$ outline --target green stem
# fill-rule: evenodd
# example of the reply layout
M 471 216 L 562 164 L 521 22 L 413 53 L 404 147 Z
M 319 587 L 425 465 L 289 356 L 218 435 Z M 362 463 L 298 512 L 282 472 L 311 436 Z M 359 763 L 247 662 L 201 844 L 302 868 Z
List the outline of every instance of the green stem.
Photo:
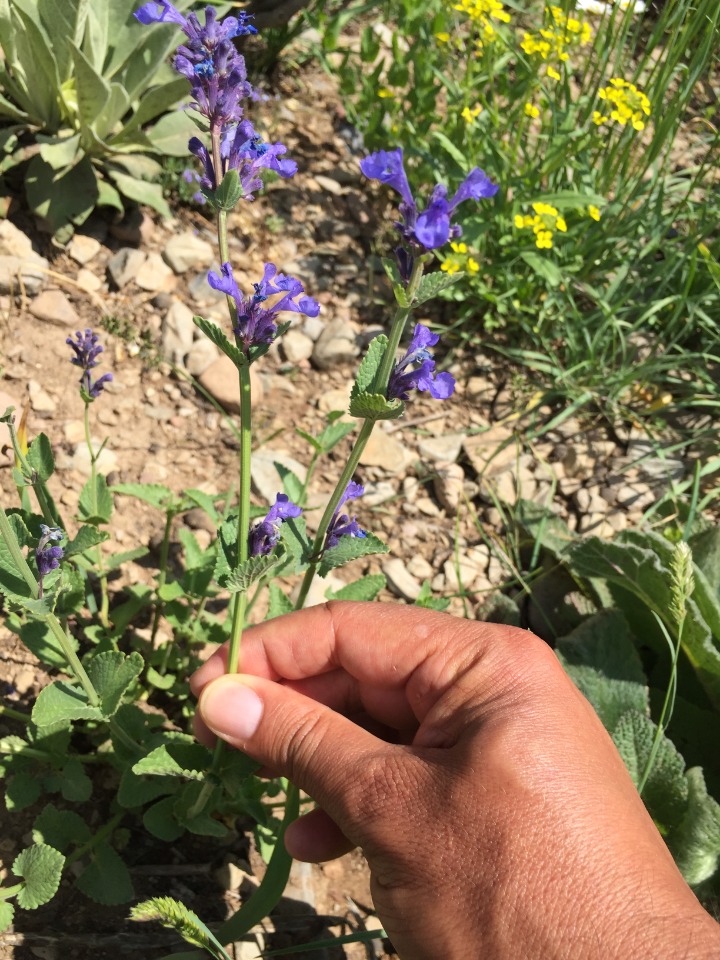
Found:
M 8 427 L 16 461 L 20 466 L 20 471 L 25 478 L 30 480 L 45 522 L 52 527 L 60 527 L 64 529 L 64 525 L 59 514 L 54 514 L 46 493 L 43 481 L 29 463 L 19 443 L 13 422 L 8 422 Z
M 4 888 L 0 888 L 0 902 L 8 900 L 14 897 L 25 887 L 25 883 L 22 882 L 13 886 Z
M 239 368 L 241 406 L 240 415 L 241 428 L 238 531 L 237 550 L 238 563 L 241 565 L 248 560 L 248 548 L 250 517 L 250 486 L 251 476 L 250 471 L 252 447 L 252 416 L 250 370 L 248 364 Z M 228 654 L 227 673 L 239 672 L 239 664 L 240 646 L 245 617 L 248 594 L 244 591 L 236 594 L 233 612 L 233 619 Z
M 166 584 L 170 537 L 174 514 L 171 510 L 167 510 L 163 538 L 160 551 L 158 578 L 156 592 L 156 602 L 154 616 L 151 631 L 150 645 L 153 647 L 164 605 L 159 594 Z M 170 645 L 168 642 L 160 672 L 164 673 L 167 667 L 168 652 Z
M 69 639 L 56 616 L 52 614 L 47 617 L 46 622 L 59 643 L 71 670 L 87 695 L 89 703 L 95 707 L 100 707 L 101 703 L 100 698 L 85 670 L 79 658 L 72 647 Z
M 87 842 L 78 848 L 65 859 L 65 868 L 78 860 L 93 849 L 93 847 L 110 835 L 122 820 L 126 813 L 122 812 L 117 814 L 94 834 Z
M 33 599 L 39 598 L 39 588 L 32 571 L 23 555 L 14 532 L 8 520 L 4 510 L 0 506 L 0 534 L 16 566 L 20 571 L 24 579 L 30 590 Z
M 311 555 L 313 559 L 304 576 L 295 605 L 296 610 L 302 609 L 319 565 L 327 531 L 342 496 L 357 467 L 362 454 L 373 430 L 376 421 L 367 419 L 363 423 L 348 460 L 324 511 L 312 546 Z M 406 292 L 408 306 L 399 306 L 395 313 L 388 340 L 388 345 L 383 357 L 378 373 L 376 392 L 385 394 L 394 364 L 396 355 L 422 274 L 424 266 L 422 259 L 418 258 L 415 262 Z
M 15 710 L 3 704 L 0 704 L 0 716 L 4 716 L 10 719 L 26 724 L 30 723 L 31 719 L 30 715 Z
M 101 591 L 101 604 L 99 614 L 100 622 L 105 629 L 109 629 L 110 625 L 109 618 L 109 596 L 107 574 L 105 567 L 101 547 L 99 543 L 94 549 Z M 89 403 L 85 400 L 84 411 L 84 426 L 85 438 L 90 458 L 91 472 L 91 485 L 94 511 L 97 515 L 96 490 L 97 467 L 96 469 L 97 457 L 92 442 L 89 419 Z

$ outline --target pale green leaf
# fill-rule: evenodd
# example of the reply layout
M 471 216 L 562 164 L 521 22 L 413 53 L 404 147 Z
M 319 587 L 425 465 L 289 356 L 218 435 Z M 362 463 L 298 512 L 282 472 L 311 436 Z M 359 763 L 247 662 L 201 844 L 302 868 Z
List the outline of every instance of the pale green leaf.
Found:
M 358 370 L 353 391 L 353 395 L 368 393 L 374 393 L 377 387 L 378 375 L 384 357 L 387 351 L 389 342 L 387 336 L 381 334 L 370 342 Z
M 59 887 L 65 858 L 59 851 L 44 843 L 40 843 L 23 850 L 15 860 L 12 869 L 14 874 L 23 878 L 26 882 L 17 897 L 18 904 L 25 909 L 35 909 L 51 900 Z
M 54 170 L 58 171 L 70 166 L 77 160 L 80 147 L 80 133 L 67 137 L 44 141 L 38 136 L 40 144 L 40 155 Z
M 117 710 L 120 705 L 122 698 L 140 674 L 144 665 L 143 657 L 137 652 L 126 655 L 118 651 L 105 651 L 94 656 L 87 666 L 88 675 L 101 700 L 103 714 L 107 717 L 112 716 Z
M 233 593 L 243 593 L 248 591 L 252 585 L 267 575 L 285 560 L 285 554 L 281 547 L 277 547 L 273 553 L 263 555 L 253 556 L 227 573 L 217 578 L 219 585 Z
M 49 439 L 46 434 L 41 433 L 32 441 L 28 449 L 27 456 L 28 463 L 37 473 L 40 478 L 45 481 L 53 474 L 55 467 L 52 449 Z
M 396 419 L 402 416 L 405 408 L 404 403 L 398 399 L 387 400 L 382 394 L 357 393 L 354 387 L 351 396 L 349 409 L 350 415 L 359 418 L 377 421 L 377 420 Z
M 701 768 L 694 767 L 688 770 L 686 775 L 689 791 L 686 812 L 679 826 L 671 832 L 667 842 L 678 866 L 688 884 L 695 886 L 711 878 L 716 872 L 720 859 L 720 805 L 707 792 Z
M 17 602 L 30 601 L 33 597 L 33 592 L 22 571 L 21 567 L 16 561 L 4 538 L 0 535 L 0 591 L 9 599 Z M 21 517 L 16 514 L 11 514 L 8 518 L 14 541 L 13 547 L 16 552 L 22 553 L 22 547 L 26 546 L 31 540 L 30 534 Z
M 85 525 L 80 527 L 77 534 L 68 544 L 64 549 L 64 557 L 67 559 L 75 555 L 81 554 L 93 547 L 105 541 L 109 538 L 109 534 L 91 525 Z
M 35 843 L 44 843 L 64 853 L 72 846 L 85 844 L 91 837 L 92 833 L 85 819 L 76 812 L 68 810 L 61 810 L 52 804 L 47 804 L 34 821 L 32 835 Z
M 212 754 L 205 746 L 192 742 L 173 742 L 161 745 L 133 765 L 132 770 L 137 775 L 148 775 L 166 777 L 175 777 L 187 780 L 193 780 L 204 781 L 205 773 L 212 761 Z
M 94 482 L 92 477 L 87 481 L 80 494 L 78 505 L 80 519 L 87 523 L 96 524 L 109 522 L 112 514 L 113 506 L 112 496 L 107 484 L 105 476 L 97 473 Z
M 76 45 L 71 45 L 76 81 L 76 91 L 80 123 L 81 127 L 92 128 L 110 98 L 110 85 L 95 69 L 83 52 Z
M 134 898 L 135 894 L 129 870 L 117 851 L 106 842 L 92 847 L 90 863 L 75 882 L 78 889 L 95 902 L 109 906 L 113 906 L 125 903 Z
M 338 544 L 324 551 L 323 555 L 318 568 L 319 575 L 324 577 L 331 570 L 341 566 L 346 563 L 364 556 L 388 553 L 388 548 L 381 540 L 370 532 L 364 537 L 342 536 Z
M 171 489 L 161 484 L 151 483 L 119 483 L 110 488 L 110 493 L 130 496 L 150 504 L 162 510 L 166 510 L 177 503 L 177 498 Z
M 101 720 L 103 715 L 100 709 L 89 704 L 85 693 L 79 686 L 73 685 L 65 681 L 55 681 L 42 689 L 33 707 L 32 716 L 33 721 L 39 728 L 60 722 L 84 719 L 93 720 Z
M 36 775 L 28 771 L 20 771 L 7 779 L 5 789 L 5 804 L 8 811 L 16 812 L 26 808 L 36 802 L 42 791 L 41 781 Z
M 465 276 L 463 273 L 450 274 L 446 272 L 439 271 L 423 276 L 419 284 L 412 302 L 418 305 L 435 298 L 441 293 L 452 286 Z
M 386 585 L 386 577 L 382 574 L 367 576 L 348 584 L 336 591 L 330 591 L 327 593 L 328 599 L 350 601 L 370 601 L 375 599 L 379 593 Z
M 535 273 L 553 287 L 560 285 L 563 279 L 563 274 L 561 270 L 555 262 L 539 253 L 532 251 L 521 251 L 520 256 Z
M 13 922 L 14 916 L 14 905 L 9 901 L 0 901 L 0 933 L 1 933 L 9 928 Z
M 98 199 L 98 185 L 96 175 L 89 158 L 85 157 L 74 166 L 59 174 L 55 173 L 50 165 L 39 154 L 30 161 L 25 179 L 26 195 L 31 208 L 41 217 L 46 220 L 50 228 L 57 233 L 73 223 L 81 223 L 95 207 Z
M 199 316 L 195 316 L 193 319 L 197 327 L 224 353 L 229 357 L 238 369 L 243 366 L 247 365 L 248 361 L 243 352 L 236 346 L 229 341 L 225 334 L 218 325 Z
M 110 170 L 109 174 L 122 195 L 133 201 L 150 207 L 165 217 L 170 218 L 171 212 L 167 202 L 164 198 L 161 185 L 156 183 L 151 183 L 131 177 L 116 170 Z

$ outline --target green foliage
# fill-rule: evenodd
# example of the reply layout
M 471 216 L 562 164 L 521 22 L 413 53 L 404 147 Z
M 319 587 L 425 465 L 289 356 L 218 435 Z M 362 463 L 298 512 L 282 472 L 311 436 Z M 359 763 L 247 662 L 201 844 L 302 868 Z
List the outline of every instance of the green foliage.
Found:
M 386 577 L 382 574 L 370 575 L 350 583 L 336 591 L 332 591 L 328 593 L 328 599 L 348 601 L 369 601 L 374 600 L 386 584 Z
M 15 860 L 12 867 L 13 873 L 24 879 L 24 884 L 17 896 L 18 904 L 25 909 L 35 909 L 51 900 L 58 888 L 65 859 L 59 851 L 44 843 L 36 843 L 21 852 Z
M 91 899 L 100 904 L 111 906 L 125 903 L 134 898 L 135 894 L 129 870 L 116 850 L 106 842 L 93 846 L 88 865 L 75 882 L 78 889 Z
M 0 10 L 0 38 L 5 58 L 0 66 L 0 115 L 6 123 L 4 173 L 18 166 L 23 172 L 28 203 L 58 238 L 65 241 L 99 204 L 123 210 L 123 198 L 149 205 L 167 217 L 169 209 L 155 180 L 162 168 L 149 154 L 187 155 L 187 141 L 194 128 L 191 119 L 181 111 L 169 114 L 187 92 L 187 82 L 171 73 L 165 61 L 176 40 L 174 30 L 145 31 L 132 16 L 137 4 L 132 0 L 99 0 L 91 4 L 78 0 L 55 3 L 48 0 L 8 0 Z M 178 0 L 178 9 L 188 9 L 189 0 Z
M 342 537 L 337 545 L 324 550 L 318 569 L 319 575 L 324 577 L 331 570 L 360 557 L 377 554 L 388 554 L 388 547 L 377 537 L 369 532 L 365 537 Z
M 131 909 L 130 919 L 137 921 L 158 920 L 165 926 L 176 930 L 180 936 L 188 942 L 206 950 L 218 960 L 230 960 L 229 956 L 217 939 L 195 914 L 178 901 L 168 897 L 156 897 L 136 905 Z

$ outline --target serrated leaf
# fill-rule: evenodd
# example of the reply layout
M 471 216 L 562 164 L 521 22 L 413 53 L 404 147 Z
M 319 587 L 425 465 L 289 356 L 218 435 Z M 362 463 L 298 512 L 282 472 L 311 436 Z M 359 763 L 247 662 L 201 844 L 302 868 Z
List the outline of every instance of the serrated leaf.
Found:
M 28 449 L 27 454 L 27 460 L 30 465 L 37 473 L 41 480 L 45 481 L 53 474 L 55 467 L 54 458 L 51 445 L 48 437 L 43 432 L 33 440 Z
M 309 558 L 312 545 L 306 533 L 306 522 L 303 516 L 295 518 L 290 518 L 283 523 L 281 529 L 281 541 L 287 551 L 287 557 L 282 569 L 282 574 L 302 572 L 309 564 Z
M 422 277 L 415 294 L 413 303 L 418 305 L 435 298 L 441 293 L 452 286 L 460 280 L 464 278 L 465 274 L 461 272 L 451 274 L 439 271 L 434 273 L 425 275 Z
M 161 484 L 151 483 L 119 483 L 110 488 L 110 492 L 132 497 L 138 499 L 162 510 L 166 510 L 177 503 L 178 499 L 171 489 Z
M 439 611 L 445 611 L 450 604 L 450 598 L 435 597 L 429 580 L 424 580 L 419 594 L 415 601 L 414 605 L 424 608 Z
M 13 922 L 14 916 L 14 907 L 12 903 L 8 901 L 0 901 L 0 933 L 8 929 Z
M 5 790 L 5 804 L 8 812 L 17 812 L 35 803 L 41 794 L 42 790 L 41 782 L 35 774 L 23 770 L 7 779 Z
M 100 709 L 89 704 L 85 693 L 79 686 L 73 685 L 65 681 L 54 681 L 41 691 L 33 707 L 32 716 L 33 721 L 38 727 L 42 727 L 60 722 L 84 719 L 95 720 L 101 720 L 103 715 Z
M 377 385 L 377 378 L 384 357 L 387 351 L 389 342 L 387 336 L 381 334 L 370 342 L 365 355 L 362 360 L 357 373 L 355 384 L 353 388 L 353 394 L 373 393 Z
M 97 545 L 109 539 L 109 534 L 92 525 L 83 525 L 78 531 L 77 535 L 68 544 L 64 549 L 64 556 L 66 559 L 74 555 L 81 554 L 92 547 Z
M 87 481 L 81 492 L 78 504 L 80 519 L 88 523 L 95 524 L 108 523 L 112 515 L 113 505 L 112 496 L 108 487 L 105 475 L 97 474 L 94 481 L 92 477 Z
M 94 656 L 87 666 L 87 673 L 101 700 L 102 712 L 105 717 L 110 717 L 117 711 L 123 696 L 141 673 L 144 663 L 142 656 L 136 652 L 126 655 L 118 651 L 105 651 Z
M 228 170 L 225 174 L 220 184 L 214 192 L 214 200 L 217 207 L 226 211 L 232 211 L 243 195 L 243 190 L 240 181 L 239 175 L 237 170 L 233 168 Z
M 403 415 L 405 407 L 403 402 L 398 399 L 387 400 L 382 394 L 360 393 L 352 392 L 349 409 L 351 416 L 363 419 L 376 420 L 396 419 Z
M 325 550 L 318 567 L 318 574 L 323 577 L 331 570 L 364 556 L 389 553 L 388 547 L 381 540 L 370 532 L 364 537 L 343 536 L 337 545 Z
M 243 366 L 247 365 L 248 361 L 242 351 L 236 346 L 231 343 L 218 325 L 199 316 L 194 316 L 193 320 L 196 325 L 234 364 L 238 369 Z
M 174 814 L 174 795 L 158 801 L 143 814 L 143 825 L 150 834 L 166 842 L 173 842 L 181 837 L 185 832 L 185 827 L 179 823 Z
M 62 853 L 47 844 L 40 843 L 23 850 L 15 860 L 12 869 L 14 874 L 23 878 L 26 882 L 17 896 L 18 904 L 25 909 L 35 909 L 51 900 L 59 886 L 65 859 Z
M 687 771 L 686 776 L 688 787 L 688 802 L 684 817 L 678 827 L 672 831 L 667 840 L 668 845 L 683 876 L 688 884 L 695 886 L 711 878 L 716 872 L 720 859 L 720 805 L 708 795 L 701 768 L 695 767 Z
M 37 843 L 44 843 L 64 853 L 69 847 L 86 843 L 93 836 L 85 818 L 72 811 L 58 809 L 54 804 L 47 804 L 35 820 L 33 826 L 33 840 Z
M 190 742 L 176 742 L 168 744 L 163 744 L 153 750 L 146 756 L 133 765 L 132 770 L 137 776 L 146 775 L 170 777 L 176 777 L 187 780 L 204 781 L 206 772 L 212 761 L 212 754 L 208 749 L 199 744 Z
M 75 882 L 78 889 L 95 902 L 105 905 L 112 906 L 128 902 L 136 896 L 128 868 L 116 850 L 107 843 L 102 843 L 92 848 L 91 862 Z
M 5 541 L 4 537 L 0 536 L 0 591 L 11 600 L 19 601 L 29 601 L 33 599 L 33 593 L 13 555 Z M 7 518 L 14 537 L 13 547 L 22 554 L 21 548 L 26 546 L 31 540 L 30 534 L 20 515 L 12 514 Z
M 219 499 L 218 495 L 213 496 L 203 491 L 195 489 L 191 489 L 184 492 L 186 497 L 206 512 L 217 528 L 220 522 L 220 516 L 215 506 L 215 500 Z M 220 498 L 225 500 L 225 497 Z
M 350 421 L 344 420 L 338 420 L 329 423 L 316 439 L 323 453 L 327 453 L 335 447 L 339 442 L 356 429 L 356 425 Z
M 652 817 L 667 829 L 679 825 L 684 815 L 688 801 L 688 785 L 684 774 L 685 762 L 669 739 L 662 734 L 657 753 L 643 791 L 642 798 Z M 645 772 L 650 756 L 657 729 L 656 725 L 644 714 L 631 710 L 622 716 L 616 725 L 612 738 L 634 782 L 638 785 Z
M 255 556 L 250 558 L 227 574 L 218 579 L 219 585 L 233 593 L 247 592 L 253 584 L 257 582 L 285 560 L 285 553 L 281 546 L 277 546 L 271 554 Z
M 382 574 L 367 576 L 348 584 L 336 591 L 329 591 L 327 594 L 328 598 L 334 600 L 357 601 L 372 601 L 386 585 L 386 577 Z
M 649 709 L 649 698 L 646 678 L 626 620 L 622 614 L 614 610 L 605 610 L 585 620 L 571 633 L 557 641 L 556 652 L 564 668 L 575 684 L 590 702 L 608 731 L 612 733 L 621 717 L 630 710 L 645 714 Z
M 62 769 L 60 787 L 63 798 L 71 802 L 80 803 L 86 802 L 92 794 L 92 782 L 85 772 L 82 764 L 79 760 L 72 758 L 66 762 Z
M 105 568 L 108 572 L 118 568 L 124 563 L 132 561 L 146 556 L 149 552 L 148 548 L 144 547 L 138 547 L 111 555 L 105 559 Z M 114 615 L 113 619 L 115 619 L 115 610 Z
M 229 518 L 222 523 L 218 531 L 218 541 L 220 548 L 217 552 L 214 574 L 215 579 L 219 584 L 223 578 L 229 575 L 237 565 L 237 542 L 238 520 L 236 516 Z
M 269 585 L 269 597 L 268 612 L 266 616 L 267 620 L 272 619 L 293 611 L 294 605 L 277 584 L 271 582 Z

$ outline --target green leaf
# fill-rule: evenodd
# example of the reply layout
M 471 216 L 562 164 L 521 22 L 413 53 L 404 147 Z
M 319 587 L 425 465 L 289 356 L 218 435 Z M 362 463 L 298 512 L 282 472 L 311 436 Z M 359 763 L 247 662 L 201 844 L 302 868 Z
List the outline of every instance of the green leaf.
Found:
M 210 767 L 212 760 L 212 753 L 202 745 L 192 742 L 173 742 L 161 745 L 133 765 L 132 770 L 137 775 L 147 775 L 167 777 L 176 777 L 187 780 L 204 781 L 206 772 Z
M 176 778 L 168 777 L 163 778 L 154 776 L 148 777 L 142 777 L 135 774 L 131 768 L 126 768 L 122 775 L 117 794 L 117 800 L 121 807 L 130 809 L 143 806 L 147 803 L 161 796 L 174 793 L 179 786 L 179 782 Z
M 53 454 L 49 439 L 46 434 L 41 433 L 33 440 L 28 449 L 27 456 L 28 463 L 37 473 L 41 480 L 45 481 L 53 474 L 55 467 Z
M 218 582 L 223 588 L 228 590 L 232 593 L 243 593 L 248 591 L 252 585 L 264 577 L 273 569 L 285 561 L 285 553 L 281 545 L 270 554 L 251 557 L 231 571 L 218 578 Z
M 14 874 L 23 878 L 25 882 L 23 889 L 18 893 L 17 900 L 20 906 L 30 910 L 35 909 L 51 900 L 59 887 L 65 858 L 59 851 L 44 843 L 40 843 L 23 850 L 15 860 L 12 869 Z
M 464 153 L 443 133 L 439 130 L 433 130 L 432 136 L 443 148 L 446 152 L 458 165 L 463 171 L 466 169 L 467 159 Z
M 39 727 L 47 726 L 58 722 L 84 719 L 95 720 L 101 720 L 103 715 L 100 709 L 89 704 L 85 692 L 78 686 L 73 685 L 65 681 L 54 681 L 41 691 L 33 707 L 32 714 L 33 722 Z
M 146 556 L 149 552 L 148 548 L 144 547 L 139 547 L 114 554 L 105 559 L 105 567 L 107 572 L 111 571 L 119 567 L 123 564 Z M 113 610 L 114 620 L 116 616 L 116 610 Z
M 294 608 L 294 605 L 277 584 L 271 582 L 269 585 L 269 597 L 268 612 L 265 619 L 273 619 L 279 616 L 292 612 Z
M 191 115 L 183 110 L 177 110 L 164 116 L 148 131 L 148 137 L 153 148 L 162 156 L 185 157 L 189 155 L 188 143 L 191 137 L 198 134 L 197 127 L 194 123 Z
M 240 181 L 239 175 L 237 169 L 230 169 L 224 176 L 222 181 L 214 193 L 214 200 L 217 207 L 222 210 L 229 211 L 233 210 L 237 203 L 243 197 L 243 190 Z
M 193 320 L 196 325 L 219 349 L 229 357 L 238 369 L 248 364 L 247 359 L 241 350 L 230 342 L 219 326 L 211 321 L 208 321 L 199 316 L 194 316 Z
M 370 532 L 364 537 L 342 536 L 337 545 L 326 550 L 323 555 L 318 567 L 319 575 L 324 577 L 331 570 L 341 566 L 350 561 L 365 556 L 376 554 L 385 554 L 389 552 L 387 547 L 381 540 Z
M 118 651 L 107 651 L 98 654 L 91 660 L 87 667 L 87 673 L 101 699 L 102 712 L 105 717 L 109 717 L 115 714 L 124 695 L 129 689 L 140 674 L 144 665 L 143 657 L 137 652 L 126 655 Z
M 301 516 L 297 518 L 290 518 L 283 523 L 281 529 L 281 541 L 287 552 L 287 557 L 282 570 L 282 574 L 298 573 L 306 569 L 309 563 L 309 557 L 312 545 L 307 535 L 305 518 Z
M 432 589 L 429 580 L 425 580 L 422 585 L 421 591 L 415 601 L 415 606 L 419 606 L 428 609 L 439 611 L 445 611 L 450 604 L 450 598 L 434 597 Z
M 147 682 L 157 689 L 166 690 L 171 689 L 175 682 L 176 678 L 174 674 L 160 674 L 153 666 L 148 666 L 146 674 Z
M 333 449 L 336 445 L 350 433 L 354 431 L 356 427 L 355 423 L 345 420 L 338 420 L 329 423 L 316 439 L 321 449 L 321 452 L 326 453 Z
M 653 818 L 666 828 L 677 826 L 682 821 L 688 802 L 688 785 L 684 775 L 685 765 L 684 761 L 670 740 L 663 734 L 654 762 L 643 791 L 643 800 Z M 613 739 L 634 783 L 638 786 L 647 766 L 657 729 L 656 725 L 644 714 L 631 710 L 622 716 L 615 727 Z
M 688 884 L 695 886 L 711 878 L 716 872 L 720 859 L 720 805 L 707 792 L 701 768 L 695 767 L 687 771 L 686 776 L 688 787 L 688 802 L 685 814 L 679 826 L 673 830 L 667 840 L 670 849 L 680 870 Z
M 550 287 L 554 287 L 558 286 L 562 283 L 563 275 L 561 270 L 554 261 L 539 254 L 532 251 L 521 251 L 520 256 L 536 274 L 546 281 Z
M 9 600 L 22 601 L 30 601 L 33 597 L 33 592 L 20 567 L 16 562 L 4 538 L 0 535 L 0 590 Z M 14 541 L 13 545 L 17 552 L 23 553 L 21 548 L 28 545 L 31 540 L 30 534 L 21 517 L 16 514 L 12 514 L 7 518 L 11 529 Z
M 713 526 L 691 537 L 688 542 L 692 550 L 693 563 L 701 570 L 715 594 L 720 598 L 720 527 Z
M 92 793 L 92 782 L 85 772 L 81 761 L 73 758 L 67 761 L 62 768 L 60 788 L 63 798 L 71 802 L 82 803 L 87 801 Z
M 98 200 L 98 186 L 95 172 L 88 157 L 84 157 L 74 166 L 58 174 L 39 154 L 30 161 L 25 180 L 27 201 L 35 213 L 47 221 L 51 230 L 56 234 L 74 223 L 82 223 L 93 210 Z
M 84 525 L 79 529 L 77 534 L 64 549 L 64 553 L 65 559 L 75 555 L 81 554 L 92 547 L 97 545 L 105 541 L 109 538 L 109 534 L 104 531 L 100 531 L 97 527 L 90 525 Z
M 161 484 L 148 483 L 144 484 L 138 483 L 120 483 L 113 485 L 110 492 L 133 497 L 164 511 L 178 503 L 178 499 L 171 489 Z
M 360 364 L 351 396 L 367 393 L 374 393 L 377 387 L 378 376 L 383 359 L 387 351 L 389 342 L 387 336 L 381 334 L 370 342 L 367 351 Z
M 387 400 L 382 394 L 356 393 L 353 387 L 349 409 L 351 416 L 364 419 L 375 420 L 396 419 L 403 415 L 405 405 L 400 399 Z
M 140 180 L 116 170 L 108 170 L 109 174 L 122 195 L 133 201 L 150 207 L 168 219 L 172 216 L 171 210 L 164 197 L 162 188 L 160 184 Z
M 80 133 L 69 137 L 55 138 L 44 140 L 38 135 L 37 139 L 41 142 L 40 155 L 54 170 L 59 171 L 72 165 L 77 161 L 80 148 Z
M 71 43 L 71 51 L 75 72 L 75 89 L 77 97 L 78 110 L 81 127 L 88 128 L 92 127 L 110 98 L 110 86 L 102 76 L 94 68 L 82 51 L 76 46 Z
M 216 496 L 214 497 L 200 490 L 194 489 L 185 491 L 186 497 L 206 512 L 216 527 L 220 524 L 220 516 L 215 506 L 215 500 L 220 499 Z M 224 495 L 221 499 L 227 499 Z
M 185 832 L 185 827 L 177 821 L 174 811 L 174 795 L 158 801 L 143 814 L 143 825 L 149 833 L 161 840 L 171 843 L 180 838 Z
M 571 633 L 556 642 L 556 652 L 564 668 L 575 684 L 590 702 L 608 731 L 612 733 L 621 717 L 630 710 L 645 714 L 650 709 L 647 684 L 640 659 L 624 616 L 616 610 L 605 610 L 585 620 Z
M 42 791 L 41 781 L 35 774 L 25 771 L 21 771 L 7 780 L 5 791 L 5 804 L 8 811 L 15 812 L 22 810 L 36 802 Z
M 133 130 L 142 127 L 171 108 L 187 95 L 188 88 L 187 79 L 181 76 L 169 82 L 154 88 L 144 95 L 131 119 L 124 127 L 122 136 L 127 139 Z M 185 143 L 185 156 L 187 153 L 187 137 Z M 151 131 L 150 135 L 152 140 L 155 131 Z M 179 114 L 183 111 L 177 110 L 175 114 Z
M 13 904 L 8 901 L 0 901 L 0 933 L 4 932 L 13 922 L 15 912 Z
M 85 484 L 81 492 L 78 504 L 80 518 L 85 522 L 94 524 L 109 523 L 113 508 L 112 496 L 108 487 L 105 476 L 97 473 L 94 483 L 92 477 Z
M 125 903 L 134 898 L 135 894 L 128 868 L 116 850 L 107 843 L 102 843 L 93 847 L 91 853 L 91 862 L 75 882 L 78 889 L 91 899 L 100 904 L 111 906 Z
M 464 273 L 460 273 L 450 274 L 446 272 L 438 271 L 431 274 L 424 275 L 421 279 L 412 302 L 418 305 L 435 298 L 441 293 L 452 286 L 460 280 L 464 278 Z
M 367 576 L 348 584 L 336 591 L 332 591 L 327 594 L 328 598 L 334 600 L 357 601 L 373 601 L 386 584 L 386 577 L 382 574 Z
M 59 809 L 52 804 L 47 804 L 34 821 L 32 834 L 34 843 L 44 843 L 64 853 L 72 846 L 84 844 L 93 836 L 85 818 L 72 811 Z
M 304 492 L 303 483 L 293 471 L 279 462 L 274 462 L 274 465 L 281 479 L 284 492 L 293 503 L 299 504 L 304 498 Z

